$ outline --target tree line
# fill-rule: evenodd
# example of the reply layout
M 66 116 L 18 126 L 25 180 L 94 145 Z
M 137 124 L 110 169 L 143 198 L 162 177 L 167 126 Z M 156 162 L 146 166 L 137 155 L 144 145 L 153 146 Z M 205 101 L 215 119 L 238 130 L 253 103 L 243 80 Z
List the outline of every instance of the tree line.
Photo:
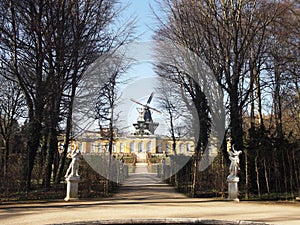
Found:
M 13 168 L 9 169 L 9 152 L 17 151 L 22 154 L 20 160 L 14 159 L 19 162 L 23 172 L 20 178 L 21 186 L 26 190 L 30 190 L 32 182 L 32 170 L 37 167 L 41 176 L 42 183 L 45 188 L 49 188 L 52 182 L 59 183 L 63 176 L 69 141 L 72 137 L 72 126 L 73 104 L 77 88 L 88 66 L 98 58 L 113 51 L 132 40 L 134 23 L 132 18 L 121 22 L 121 12 L 125 9 L 118 1 L 112 0 L 86 1 L 77 0 L 73 1 L 65 0 L 60 1 L 54 0 L 27 0 L 23 1 L 5 0 L 0 2 L 0 66 L 1 98 L 0 114 L 1 122 L 1 134 L 4 148 L 1 152 L 1 174 L 6 180 L 8 175 L 12 175 Z M 66 134 L 61 154 L 58 154 L 58 138 L 59 134 Z M 10 146 L 16 136 L 20 128 L 21 140 L 18 146 Z M 23 126 L 19 128 L 17 124 L 21 118 L 26 118 Z
M 215 109 L 211 102 L 217 102 L 216 96 L 207 94 L 214 93 L 217 88 L 210 86 L 214 83 L 207 80 L 211 75 L 222 91 L 223 95 L 225 119 L 223 120 L 221 114 L 217 115 L 220 123 L 224 122 L 226 130 L 236 148 L 243 151 L 241 158 L 241 182 L 242 190 L 248 198 L 248 193 L 254 193 L 261 197 L 262 193 L 290 193 L 292 197 L 296 192 L 300 192 L 299 182 L 300 178 L 299 162 L 300 158 L 300 97 L 299 86 L 300 82 L 299 45 L 299 22 L 300 17 L 299 4 L 295 1 L 277 1 L 267 0 L 259 1 L 237 0 L 233 1 L 213 0 L 162 0 L 161 5 L 161 13 L 166 20 L 159 19 L 161 25 L 156 31 L 155 38 L 158 42 L 158 61 L 156 65 L 156 70 L 159 76 L 181 89 L 184 94 L 181 98 L 187 98 L 193 103 L 196 110 L 196 118 L 199 123 L 195 128 L 199 133 L 199 139 L 196 148 L 196 162 L 200 160 L 210 138 L 212 129 Z M 220 152 L 223 157 L 227 157 L 225 140 Z M 223 167 L 220 172 L 216 171 L 220 181 L 226 172 Z M 178 49 L 174 54 L 173 47 L 185 49 L 185 54 L 178 54 Z M 196 168 L 193 172 L 198 173 L 197 178 L 199 183 L 203 174 Z M 206 66 L 197 66 L 196 60 L 203 62 Z M 198 75 L 205 70 L 206 75 Z M 193 167 L 198 167 L 197 163 L 193 163 Z M 175 103 L 179 100 L 176 96 Z M 209 67 L 209 73 L 205 67 Z

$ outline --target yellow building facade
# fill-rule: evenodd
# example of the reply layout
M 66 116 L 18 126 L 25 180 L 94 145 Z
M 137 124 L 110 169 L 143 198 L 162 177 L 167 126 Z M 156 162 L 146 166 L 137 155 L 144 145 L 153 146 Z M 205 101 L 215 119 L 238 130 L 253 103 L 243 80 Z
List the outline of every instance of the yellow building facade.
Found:
M 113 154 L 147 153 L 154 154 L 173 154 L 172 147 L 173 142 L 172 139 L 166 136 L 152 135 L 128 135 L 124 136 L 116 137 L 114 141 L 112 150 Z M 105 138 L 101 137 L 100 132 L 90 131 L 85 131 L 82 135 L 78 137 L 69 144 L 73 150 L 75 148 L 79 150 L 84 154 L 88 154 L 89 153 L 93 154 L 109 152 L 109 141 Z M 176 141 L 176 154 L 191 155 L 194 153 L 194 138 L 181 138 Z

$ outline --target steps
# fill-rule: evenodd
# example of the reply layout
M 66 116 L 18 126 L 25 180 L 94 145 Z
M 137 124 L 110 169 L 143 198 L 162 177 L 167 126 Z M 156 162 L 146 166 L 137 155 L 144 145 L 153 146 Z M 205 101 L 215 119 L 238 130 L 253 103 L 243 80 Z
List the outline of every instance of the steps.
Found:
M 136 163 L 135 174 L 147 174 L 149 173 L 148 168 L 148 164 L 146 163 Z
M 144 152 L 140 152 L 136 154 L 137 156 L 137 163 L 146 163 L 146 158 L 147 154 Z

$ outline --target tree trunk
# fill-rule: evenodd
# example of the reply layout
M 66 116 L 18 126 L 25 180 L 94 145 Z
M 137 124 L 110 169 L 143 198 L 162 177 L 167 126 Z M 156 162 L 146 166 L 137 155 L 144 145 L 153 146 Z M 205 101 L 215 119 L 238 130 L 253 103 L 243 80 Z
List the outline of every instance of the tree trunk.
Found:
M 73 104 L 75 93 L 75 87 L 72 87 L 72 93 L 70 98 L 70 102 L 68 108 L 67 120 L 66 125 L 65 134 L 65 138 L 63 147 L 63 151 L 61 155 L 60 162 L 58 170 L 58 173 L 56 174 L 55 183 L 58 184 L 59 184 L 61 179 L 63 176 L 64 168 L 68 150 L 69 144 L 72 128 L 72 126 Z
M 49 134 L 49 130 L 47 127 L 43 132 L 42 143 L 40 155 L 39 168 L 39 180 L 42 180 L 42 187 L 43 185 L 44 187 L 44 183 L 43 182 L 45 181 L 44 176 L 45 178 L 45 167 L 47 160 L 47 142 Z
M 279 198 L 278 193 L 281 192 L 281 186 L 280 188 L 281 181 L 280 168 L 280 164 L 278 160 L 280 158 L 278 153 L 278 149 L 274 148 L 272 152 L 272 160 L 274 169 L 275 185 L 275 190 L 277 200 Z
M 295 86 L 296 92 L 296 98 L 298 103 L 296 111 L 297 115 L 296 114 L 298 125 L 297 123 L 299 132 L 300 130 L 300 95 L 299 80 L 299 76 L 295 71 L 294 76 L 294 82 L 293 82 Z
M 294 171 L 296 183 L 297 188 L 298 192 L 298 197 L 300 197 L 300 188 L 299 184 L 300 186 L 299 181 L 299 165 L 298 167 L 296 160 L 297 162 L 295 155 L 295 150 L 293 147 L 292 153 L 292 157 L 293 161 Z
M 258 155 L 256 155 L 255 160 L 255 168 L 256 176 L 257 190 L 259 198 L 261 199 L 261 195 L 260 184 L 259 174 L 258 161 Z
M 177 154 L 176 149 L 176 138 L 175 134 L 173 121 L 173 117 L 171 109 L 171 107 L 168 107 L 168 109 L 170 120 L 170 126 L 171 130 L 172 142 L 173 140 L 172 145 L 172 151 L 175 156 Z
M 225 164 L 224 155 L 225 154 L 221 153 L 221 167 L 220 165 L 221 169 L 221 185 L 222 197 L 223 199 L 225 195 L 226 183 L 226 178 L 225 180 L 226 175 L 226 171 L 225 167 L 226 168 Z
M 268 175 L 266 163 L 266 159 L 263 159 L 264 171 L 265 180 L 268 194 L 268 197 L 270 197 L 270 188 Z
M 285 159 L 283 150 L 281 150 L 282 154 L 282 158 L 283 174 L 284 179 L 285 195 L 287 201 L 288 186 L 287 188 L 288 184 L 287 186 L 287 181 L 286 166 L 286 161 Z
M 231 93 L 230 98 L 230 119 L 231 119 L 230 123 L 232 139 L 232 143 L 235 144 L 236 148 L 236 149 L 243 150 L 243 136 L 242 119 L 241 110 L 239 106 L 238 99 L 238 94 L 236 93 Z
M 10 145 L 10 141 L 7 137 L 4 141 L 5 150 L 3 151 L 5 151 L 4 158 L 4 177 L 7 177 L 8 173 L 8 172 L 9 162 L 8 164 L 9 158 L 10 148 L 9 143 Z
M 275 79 L 274 101 L 274 111 L 276 127 L 276 134 L 278 139 L 279 137 L 279 146 L 282 142 L 283 138 L 284 134 L 283 136 L 282 117 L 282 107 L 280 91 L 281 89 L 281 79 L 279 69 L 277 64 L 278 64 L 276 59 L 274 59 L 275 61 L 274 71 Z
M 29 139 L 27 143 L 26 152 L 25 162 L 24 167 L 25 165 L 23 177 L 25 182 L 25 186 L 24 186 L 26 190 L 30 190 L 31 188 L 31 181 L 32 173 L 35 161 L 36 154 L 40 144 L 41 129 L 42 129 L 41 125 L 37 120 L 29 122 L 29 126 L 27 131 L 29 135 Z
M 56 129 L 52 127 L 51 127 L 48 134 L 47 143 L 47 157 L 45 171 L 45 178 L 44 184 L 46 189 L 49 189 L 51 185 L 51 178 L 53 169 L 54 157 L 55 151 L 59 150 L 57 148 L 58 144 L 57 137 Z
M 200 130 L 199 131 L 199 136 L 198 143 L 196 149 L 197 155 L 197 159 L 200 163 L 201 155 L 204 151 L 208 143 L 208 140 L 211 123 L 209 117 L 209 108 L 205 93 L 202 91 L 198 85 L 196 85 L 196 97 L 193 101 L 195 105 L 198 114 L 199 126 Z M 197 131 L 196 134 L 198 133 Z
M 288 163 L 289 171 L 289 180 L 290 188 L 291 198 L 294 198 L 294 189 L 293 180 L 294 182 L 293 176 L 294 172 L 293 174 L 293 169 L 295 170 L 295 168 L 293 168 L 293 164 L 292 164 L 290 155 L 290 151 L 288 150 L 286 150 L 287 159 Z
M 257 108 L 259 119 L 259 124 L 261 129 L 264 129 L 264 122 L 262 110 L 262 105 L 261 90 L 260 81 L 260 77 L 256 70 L 255 71 L 255 80 L 256 88 L 257 104 Z
M 192 185 L 190 193 L 189 193 L 191 197 L 194 197 L 195 196 L 195 192 L 197 183 L 197 179 L 198 173 L 197 168 L 198 162 L 197 164 L 198 158 L 198 156 L 194 161 L 192 165 L 192 172 L 193 170 L 192 179 Z
M 249 196 L 249 181 L 248 166 L 248 151 L 247 148 L 244 152 L 245 158 L 245 199 L 248 200 Z
M 254 76 L 253 67 L 250 71 L 250 120 L 249 139 L 249 146 L 253 146 L 253 134 L 256 128 L 255 127 L 255 109 L 254 90 L 253 88 L 254 84 Z M 245 153 L 244 151 L 245 157 L 245 199 L 248 199 L 249 189 L 249 183 L 248 164 L 248 150 L 252 149 L 249 147 L 249 149 L 245 149 Z M 250 63 L 251 66 L 253 64 L 251 60 Z
M 1 148 L 0 149 L 0 177 L 1 177 L 3 173 L 4 175 L 4 160 L 5 162 L 4 157 L 5 154 L 4 153 L 5 149 Z

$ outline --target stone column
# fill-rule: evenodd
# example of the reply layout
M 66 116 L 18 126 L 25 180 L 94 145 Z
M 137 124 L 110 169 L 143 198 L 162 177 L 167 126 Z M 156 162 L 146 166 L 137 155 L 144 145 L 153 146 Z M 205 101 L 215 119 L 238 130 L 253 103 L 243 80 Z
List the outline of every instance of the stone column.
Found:
M 232 201 L 239 202 L 238 195 L 238 186 L 239 178 L 237 177 L 232 178 L 228 177 L 227 179 L 228 185 L 228 196 L 227 200 Z
M 80 180 L 80 176 L 70 176 L 66 178 L 67 184 L 67 191 L 66 196 L 64 200 L 67 201 L 74 201 L 78 200 L 78 184 Z

